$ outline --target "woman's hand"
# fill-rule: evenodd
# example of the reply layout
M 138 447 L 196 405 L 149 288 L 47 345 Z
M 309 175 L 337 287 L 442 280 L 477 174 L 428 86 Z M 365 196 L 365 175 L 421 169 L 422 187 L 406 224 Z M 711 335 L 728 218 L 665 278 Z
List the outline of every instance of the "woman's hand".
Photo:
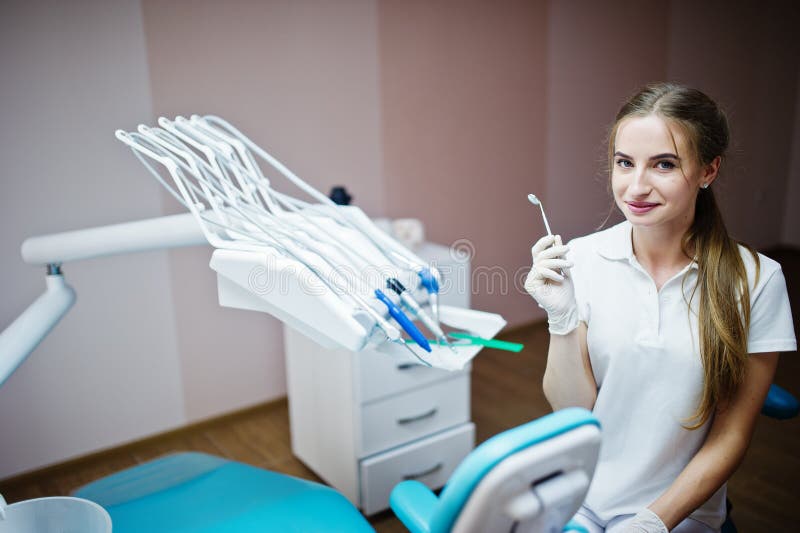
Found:
M 659 517 L 647 507 L 637 514 L 629 524 L 624 528 L 624 533 L 668 533 L 668 530 Z
M 572 264 L 564 258 L 569 248 L 562 244 L 560 236 L 548 235 L 540 239 L 532 248 L 533 265 L 525 281 L 525 289 L 547 313 L 550 333 L 564 335 L 575 329 L 579 323 L 578 314 L 573 285 L 568 276 L 568 271 Z

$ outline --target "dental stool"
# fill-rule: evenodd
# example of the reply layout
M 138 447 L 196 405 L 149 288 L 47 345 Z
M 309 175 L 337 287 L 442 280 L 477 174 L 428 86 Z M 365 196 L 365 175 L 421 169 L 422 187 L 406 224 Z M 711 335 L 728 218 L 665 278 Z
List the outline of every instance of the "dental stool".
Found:
M 456 469 L 438 497 L 422 483 L 411 480 L 399 483 L 391 492 L 390 503 L 396 515 L 412 533 L 527 532 L 585 531 L 581 526 L 568 522 L 582 504 L 595 468 L 601 440 L 599 422 L 586 409 L 568 408 L 496 435 L 478 446 Z
M 73 495 L 99 503 L 111 516 L 114 533 L 190 533 L 311 532 L 374 533 L 373 529 L 354 506 L 343 496 L 330 487 L 206 454 L 190 452 L 170 455 L 124 470 L 78 489 Z

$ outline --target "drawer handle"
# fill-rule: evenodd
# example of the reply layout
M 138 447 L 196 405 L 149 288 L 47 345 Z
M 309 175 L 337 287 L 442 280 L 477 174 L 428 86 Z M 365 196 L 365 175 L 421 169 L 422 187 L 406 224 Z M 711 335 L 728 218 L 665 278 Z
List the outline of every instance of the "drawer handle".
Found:
M 405 425 L 432 417 L 438 412 L 438 408 L 434 406 L 431 410 L 416 416 L 398 419 L 397 423 L 401 425 Z
M 421 365 L 413 363 L 403 363 L 396 366 L 397 370 L 402 371 L 404 371 L 412 369 L 416 367 L 422 366 Z
M 411 480 L 420 478 L 434 473 L 442 469 L 444 465 L 440 462 L 434 466 L 424 471 L 412 474 L 408 474 L 403 476 L 403 480 Z

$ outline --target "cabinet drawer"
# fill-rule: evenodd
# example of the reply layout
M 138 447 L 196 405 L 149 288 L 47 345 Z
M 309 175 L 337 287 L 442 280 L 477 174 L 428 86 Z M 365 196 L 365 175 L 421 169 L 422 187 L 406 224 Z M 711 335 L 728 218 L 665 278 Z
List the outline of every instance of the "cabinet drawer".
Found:
M 361 406 L 361 452 L 358 457 L 364 457 L 468 421 L 469 417 L 469 375 L 462 375 L 417 389 L 366 405 Z
M 455 372 L 439 369 L 431 368 L 421 365 L 404 362 L 399 362 L 381 353 L 366 350 L 359 354 L 357 361 L 358 366 L 360 390 L 360 402 L 365 403 L 406 391 L 415 388 L 463 374 L 469 374 L 470 365 L 461 371 Z
M 361 506 L 366 515 L 373 514 L 389 507 L 389 495 L 396 484 L 407 479 L 415 479 L 434 489 L 443 486 L 455 468 L 474 446 L 474 424 L 467 423 L 457 427 L 368 458 L 361 461 L 359 469 L 360 481 Z

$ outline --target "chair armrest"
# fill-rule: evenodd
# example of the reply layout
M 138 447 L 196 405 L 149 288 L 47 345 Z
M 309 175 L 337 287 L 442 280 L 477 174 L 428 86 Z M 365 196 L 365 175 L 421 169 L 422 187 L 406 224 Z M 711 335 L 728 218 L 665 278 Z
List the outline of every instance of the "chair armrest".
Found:
M 590 533 L 585 527 L 574 521 L 570 521 L 563 527 L 563 532 L 569 532 L 571 531 L 581 533 Z
M 395 486 L 390 495 L 390 506 L 402 523 L 408 528 L 411 533 L 429 533 L 433 514 L 439 499 L 426 485 L 414 480 L 406 480 Z
M 776 419 L 783 420 L 793 418 L 800 413 L 800 402 L 790 393 L 776 384 L 772 384 L 769 390 L 762 409 L 762 414 Z

